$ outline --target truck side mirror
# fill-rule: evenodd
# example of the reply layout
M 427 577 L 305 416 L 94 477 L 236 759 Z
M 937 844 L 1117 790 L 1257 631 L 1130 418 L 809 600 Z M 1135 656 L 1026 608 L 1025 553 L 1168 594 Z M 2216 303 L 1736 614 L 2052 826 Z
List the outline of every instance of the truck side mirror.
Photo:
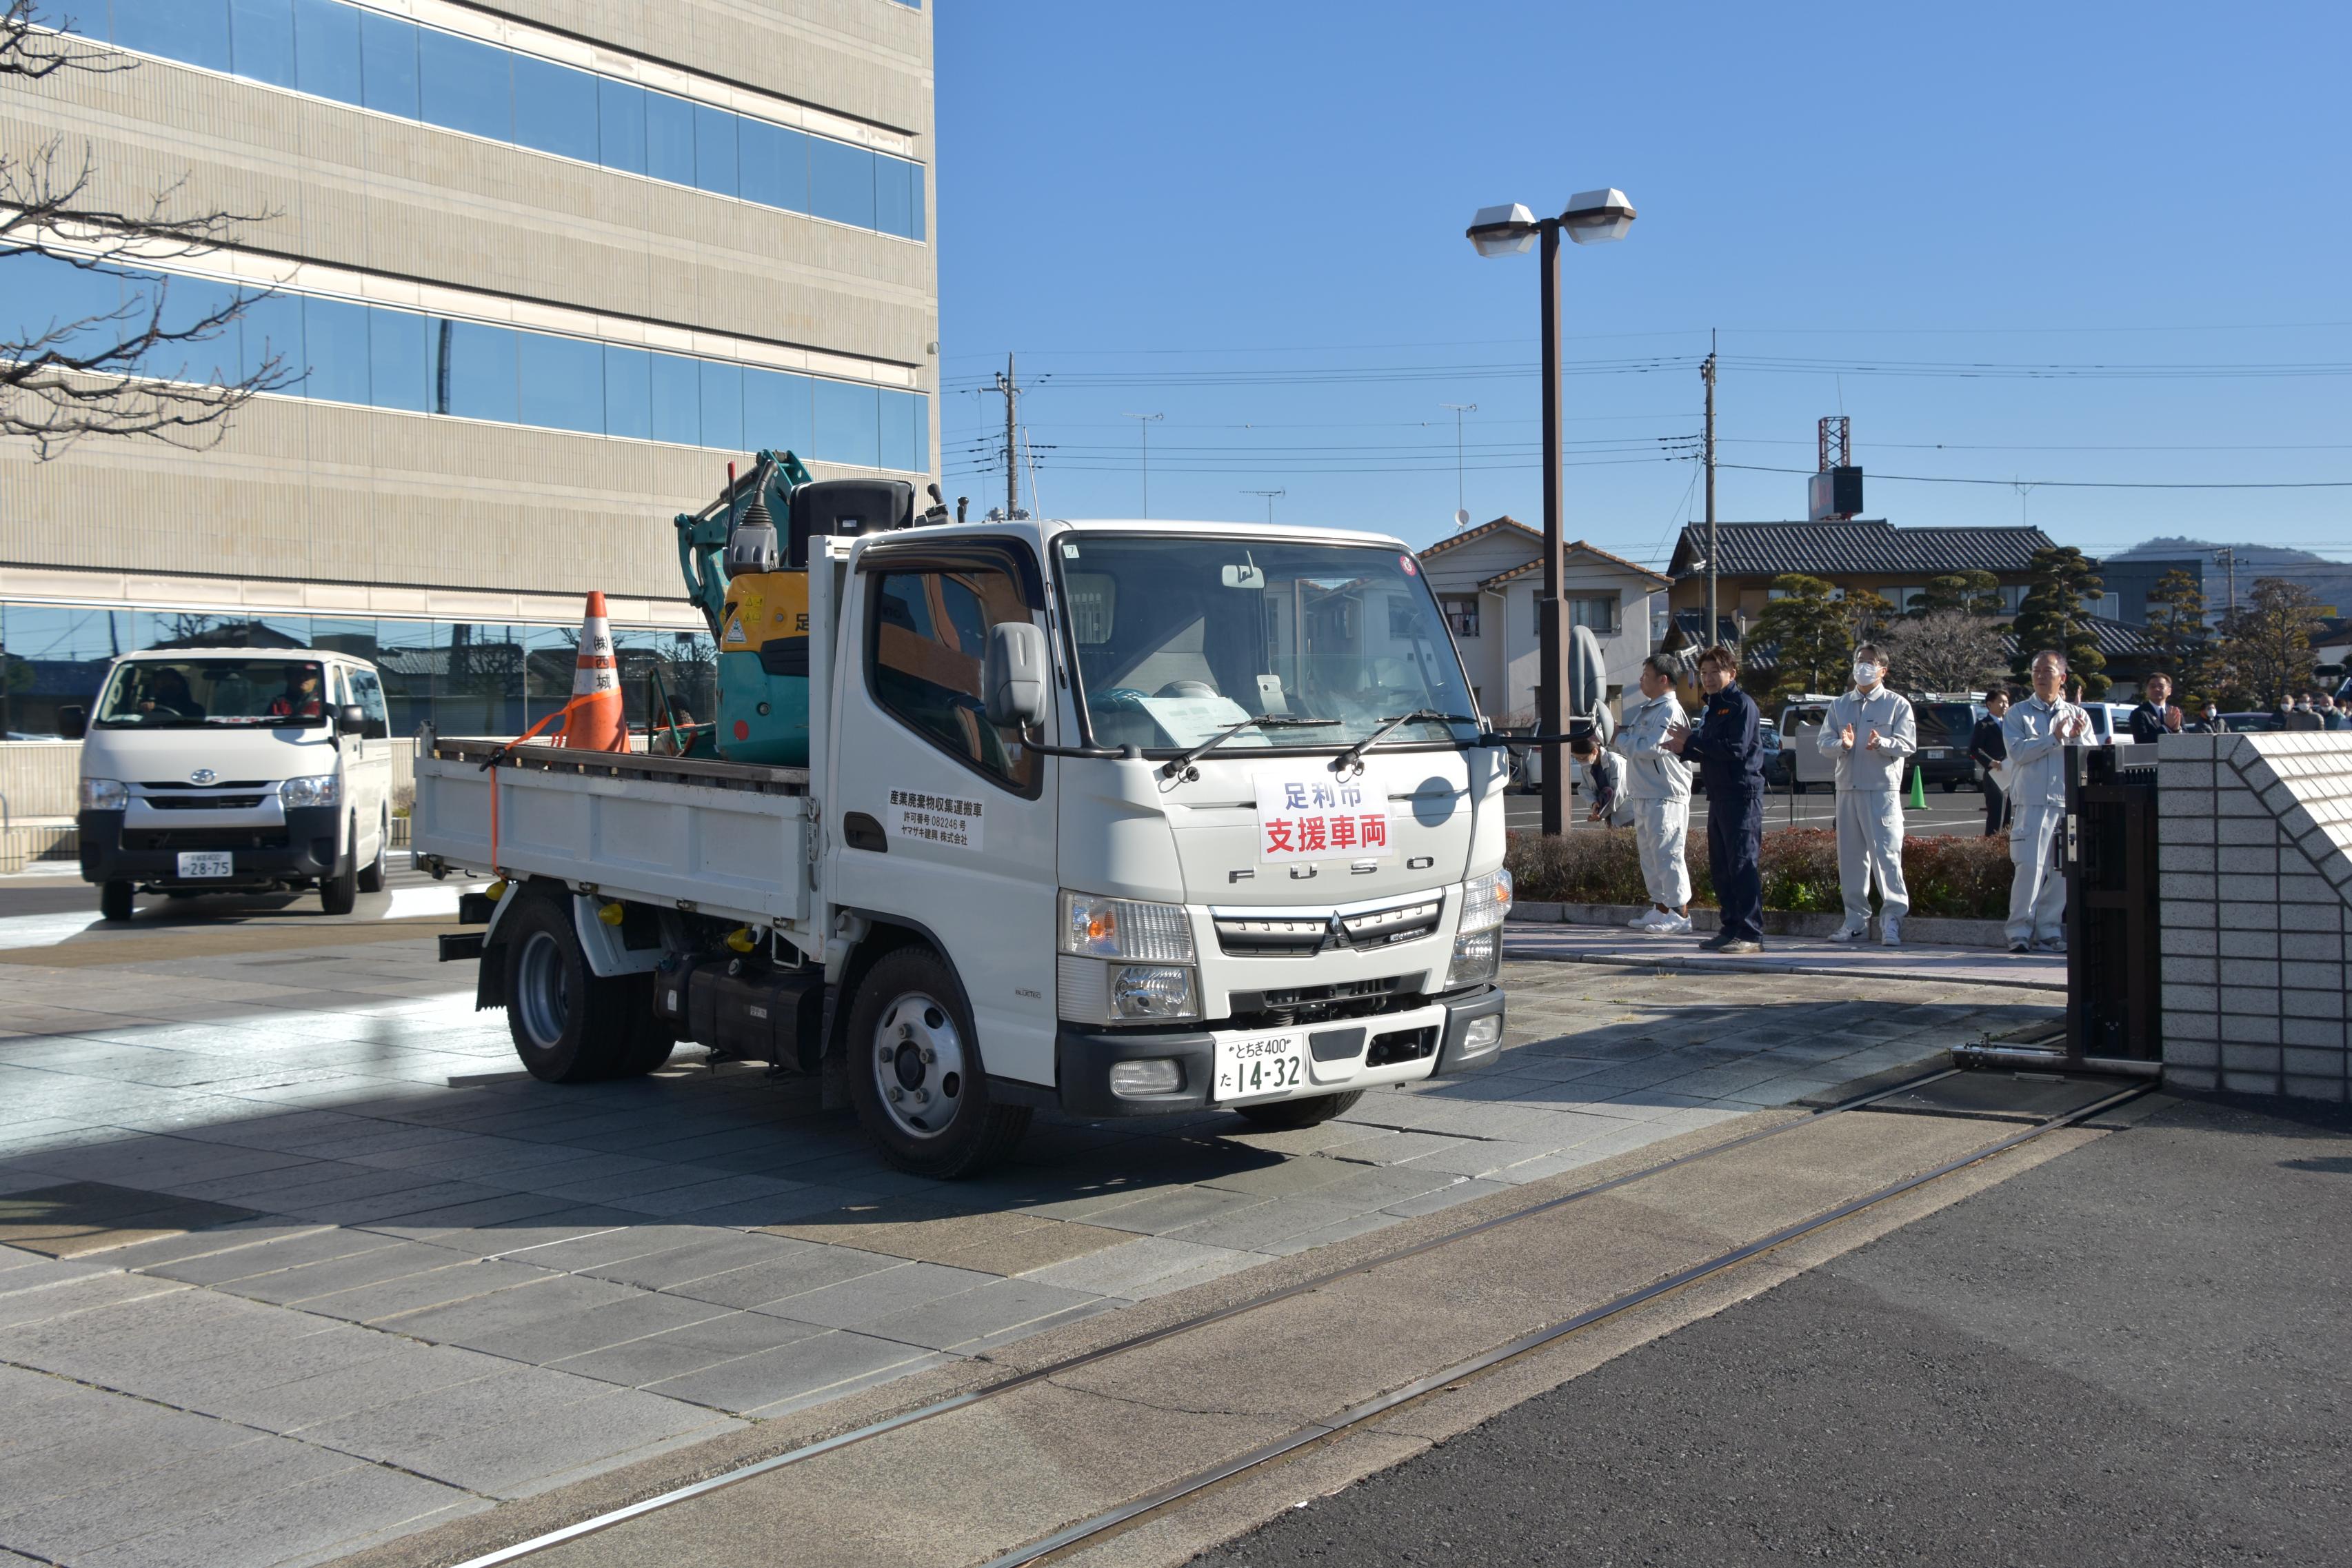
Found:
M 68 704 L 59 706 L 56 721 L 58 732 L 65 740 L 78 741 L 85 738 L 88 725 L 88 710 L 84 706 Z
M 1024 729 L 1043 724 L 1049 712 L 1050 688 L 1046 644 L 1043 629 L 1026 621 L 1005 621 L 991 626 L 983 668 L 983 690 L 986 716 L 993 725 Z
M 349 735 L 360 734 L 364 729 L 366 724 L 366 713 L 362 706 L 355 704 L 346 704 L 336 709 L 336 728 L 339 734 Z

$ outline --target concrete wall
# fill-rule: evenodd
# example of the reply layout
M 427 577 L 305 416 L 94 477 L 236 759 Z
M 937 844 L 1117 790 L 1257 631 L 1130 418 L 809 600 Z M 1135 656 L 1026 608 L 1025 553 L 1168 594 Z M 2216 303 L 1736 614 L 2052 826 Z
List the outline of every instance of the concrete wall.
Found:
M 2221 736 L 2168 736 L 2159 743 L 2160 872 L 2166 1079 L 2173 1086 L 2342 1102 L 2352 1096 L 2352 733 L 2267 733 Z

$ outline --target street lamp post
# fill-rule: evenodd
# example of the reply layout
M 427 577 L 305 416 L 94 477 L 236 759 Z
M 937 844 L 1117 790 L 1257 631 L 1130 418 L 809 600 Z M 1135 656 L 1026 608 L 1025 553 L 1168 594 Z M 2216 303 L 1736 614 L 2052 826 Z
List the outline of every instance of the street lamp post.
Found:
M 1612 188 L 1577 194 L 1557 217 L 1536 218 L 1526 205 L 1515 204 L 1479 209 L 1465 234 L 1482 257 L 1522 254 L 1539 240 L 1543 479 L 1543 574 L 1538 605 L 1539 732 L 1550 736 L 1564 735 L 1569 680 L 1561 585 L 1564 566 L 1561 503 L 1563 436 L 1559 403 L 1560 351 L 1558 261 L 1562 230 L 1578 245 L 1621 240 L 1637 214 L 1622 191 Z M 1556 741 L 1545 747 L 1542 784 L 1542 833 L 1559 835 L 1566 826 L 1568 784 L 1560 747 Z

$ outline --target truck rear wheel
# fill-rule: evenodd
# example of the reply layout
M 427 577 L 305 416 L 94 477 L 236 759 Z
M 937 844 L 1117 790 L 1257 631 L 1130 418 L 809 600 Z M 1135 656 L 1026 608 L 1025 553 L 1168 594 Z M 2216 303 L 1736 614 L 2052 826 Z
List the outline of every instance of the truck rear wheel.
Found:
M 950 964 L 927 947 L 905 947 L 887 954 L 867 972 L 853 1005 L 847 1035 L 849 1087 L 860 1121 L 890 1164 L 912 1173 L 948 1181 L 979 1174 L 1003 1159 L 1027 1129 L 1030 1109 L 992 1103 L 963 992 Z
M 582 952 L 566 900 L 524 893 L 525 903 L 511 912 L 511 930 L 501 931 L 509 1030 L 521 1063 L 534 1077 L 547 1082 L 575 1083 L 649 1071 L 669 1054 L 666 1047 L 656 1060 L 649 1050 L 635 1049 L 639 1013 L 650 1015 L 650 994 L 642 976 L 597 977 Z
M 101 917 L 106 921 L 113 922 L 130 921 L 133 916 L 135 885 L 129 880 L 110 880 L 101 885 Z
M 1346 1112 L 1360 1100 L 1363 1091 L 1356 1090 L 1329 1095 L 1233 1108 L 1242 1116 L 1260 1129 L 1274 1131 L 1294 1130 L 1318 1125 Z

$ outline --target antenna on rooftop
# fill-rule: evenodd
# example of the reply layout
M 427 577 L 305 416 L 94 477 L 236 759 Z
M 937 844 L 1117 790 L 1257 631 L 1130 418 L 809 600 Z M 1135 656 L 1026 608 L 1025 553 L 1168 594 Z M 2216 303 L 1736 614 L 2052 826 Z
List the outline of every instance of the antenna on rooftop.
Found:
M 1816 473 L 1809 479 L 1809 521 L 1850 521 L 1863 510 L 1863 476 L 1861 468 L 1853 464 L 1850 418 L 1843 414 L 1821 417 L 1818 426 L 1818 462 Z

